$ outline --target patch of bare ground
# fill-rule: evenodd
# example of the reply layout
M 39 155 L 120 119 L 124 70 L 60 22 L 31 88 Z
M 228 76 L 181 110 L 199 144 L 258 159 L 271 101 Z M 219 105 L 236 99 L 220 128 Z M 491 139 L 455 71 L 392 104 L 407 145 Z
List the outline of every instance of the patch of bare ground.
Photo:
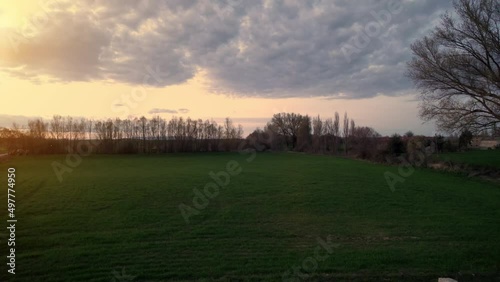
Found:
M 479 178 L 488 181 L 494 182 L 500 184 L 500 170 L 495 168 L 465 164 L 441 161 L 435 161 L 427 165 L 428 167 L 436 170 L 457 173 L 466 175 L 470 178 Z
M 11 158 L 12 157 L 8 154 L 0 154 L 0 163 L 6 162 L 10 160 Z

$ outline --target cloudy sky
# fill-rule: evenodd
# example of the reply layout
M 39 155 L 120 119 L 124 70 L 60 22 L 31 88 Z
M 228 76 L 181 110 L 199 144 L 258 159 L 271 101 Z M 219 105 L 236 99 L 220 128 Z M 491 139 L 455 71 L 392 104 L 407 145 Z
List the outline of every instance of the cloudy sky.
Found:
M 292 112 L 332 118 L 335 110 L 342 114 L 346 111 L 360 125 L 372 126 L 383 135 L 411 130 L 419 134 L 435 134 L 433 124 L 423 124 L 418 115 L 416 90 L 404 75 L 407 62 L 411 56 L 410 44 L 427 33 L 439 22 L 439 15 L 452 8 L 452 1 L 420 0 L 251 0 L 92 0 L 78 1 L 48 0 L 0 1 L 0 126 L 29 117 L 49 118 L 55 114 L 99 118 L 161 115 L 166 118 L 177 116 L 221 119 L 228 116 L 244 126 L 246 134 L 258 126 L 262 127 L 275 112 Z

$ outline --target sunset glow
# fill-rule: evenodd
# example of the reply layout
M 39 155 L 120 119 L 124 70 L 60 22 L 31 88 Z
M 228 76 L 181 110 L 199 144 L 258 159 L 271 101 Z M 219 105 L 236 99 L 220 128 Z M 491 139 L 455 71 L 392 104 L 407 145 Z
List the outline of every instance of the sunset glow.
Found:
M 348 114 L 361 124 L 373 127 L 382 134 L 401 133 L 410 129 L 422 134 L 435 134 L 433 124 L 424 124 L 419 120 L 415 91 L 400 71 L 397 77 L 385 74 L 388 70 L 404 67 L 404 63 L 381 62 L 384 56 L 355 65 L 346 62 L 341 52 L 348 42 L 331 41 L 324 53 L 333 57 L 305 64 L 296 56 L 286 57 L 268 65 L 259 62 L 263 56 L 274 57 L 273 44 L 266 39 L 262 45 L 256 45 L 255 26 L 267 24 L 274 30 L 280 25 L 276 18 L 258 19 L 255 14 L 260 8 L 267 13 L 274 13 L 275 6 L 245 6 L 246 16 L 239 18 L 236 8 L 213 8 L 214 15 L 203 20 L 208 24 L 213 24 L 213 36 L 217 36 L 218 32 L 228 32 L 237 18 L 239 34 L 229 41 L 210 46 L 216 38 L 204 33 L 197 35 L 198 27 L 192 27 L 193 33 L 181 28 L 186 22 L 173 12 L 175 7 L 161 4 L 154 13 L 148 1 L 140 2 L 134 10 L 128 1 L 121 9 L 107 5 L 114 1 L 96 3 L 56 1 L 2 1 L 0 5 L 0 28 L 4 39 L 0 44 L 0 100 L 0 126 L 8 126 L 16 116 L 51 118 L 54 114 L 99 118 L 152 116 L 151 109 L 188 109 L 182 113 L 161 115 L 168 119 L 172 115 L 206 119 L 231 117 L 242 124 L 247 134 L 257 127 L 263 127 L 274 113 L 292 111 L 313 116 L 332 117 L 335 111 Z M 394 48 L 400 39 L 396 37 L 387 42 L 388 46 L 380 46 L 380 40 L 375 38 L 366 51 L 352 55 L 364 60 L 386 48 Z M 414 21 L 397 14 L 387 27 L 388 32 L 397 34 L 404 21 Z M 305 12 L 304 16 L 327 20 L 319 5 L 312 11 Z M 146 98 L 140 101 L 127 101 L 138 87 L 147 93 Z M 425 7 L 407 0 L 403 11 Z M 304 60 L 314 59 L 322 52 L 308 54 L 300 51 Z M 338 71 L 326 68 L 329 64 L 346 64 Z M 365 73 L 374 74 L 378 81 L 366 82 Z M 192 10 L 181 10 L 185 17 L 191 16 Z M 354 24 L 351 36 L 355 37 L 358 24 Z M 308 42 L 297 41 L 306 51 Z M 202 4 L 191 9 L 207 9 Z M 164 76 L 156 79 L 151 71 Z M 218 59 L 218 52 L 228 52 Z M 370 8 L 385 9 L 382 5 Z M 285 64 L 283 70 L 276 64 Z M 296 9 L 308 8 L 291 5 Z M 335 22 L 335 15 L 329 21 Z M 326 65 L 318 65 L 322 60 Z

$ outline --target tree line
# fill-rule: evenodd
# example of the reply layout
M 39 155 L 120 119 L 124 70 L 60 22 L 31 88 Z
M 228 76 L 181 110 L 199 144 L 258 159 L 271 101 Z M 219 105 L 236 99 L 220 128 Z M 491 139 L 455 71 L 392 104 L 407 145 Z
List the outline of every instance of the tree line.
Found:
M 349 154 L 356 157 L 369 158 L 374 154 L 374 150 L 376 139 L 381 136 L 372 128 L 364 126 L 357 126 L 354 120 L 345 113 L 343 119 L 341 120 L 339 113 L 335 112 L 334 117 L 323 119 L 320 116 L 312 117 L 295 113 L 276 113 L 263 129 L 257 129 L 248 136 L 247 140 L 257 148 L 276 150 L 291 150 L 295 151 L 328 154 Z
M 190 152 L 235 151 L 253 147 L 260 151 L 269 150 L 288 150 L 306 152 L 337 154 L 351 154 L 368 159 L 375 144 L 375 138 L 380 136 L 374 129 L 367 127 L 360 127 L 345 113 L 343 118 L 336 112 L 333 118 L 323 119 L 319 116 L 314 117 L 293 113 L 276 113 L 262 130 L 258 128 L 244 139 L 242 125 L 235 125 L 230 118 L 226 118 L 223 123 L 219 124 L 213 120 L 206 120 L 177 117 L 167 120 L 158 116 L 150 118 L 116 119 L 96 120 L 55 115 L 48 121 L 39 118 L 31 120 L 23 127 L 15 124 L 10 128 L 0 128 L 0 145 L 12 154 L 53 154 L 73 152 L 82 149 L 92 153 L 113 154 Z
M 217 152 L 250 150 L 263 151 L 290 151 L 347 156 L 385 163 L 398 163 L 402 158 L 411 163 L 419 163 L 417 156 L 428 155 L 437 152 L 450 152 L 467 149 L 471 145 L 472 135 L 471 131 L 464 131 L 460 136 L 445 138 L 439 135 L 432 137 L 416 136 L 410 131 L 403 136 L 395 134 L 390 137 L 383 137 L 371 127 L 357 125 L 355 121 L 345 113 L 342 118 L 337 111 L 332 118 L 313 117 L 296 113 L 275 113 L 262 129 L 257 128 L 244 139 L 242 125 L 235 125 L 229 117 L 220 124 L 213 120 L 206 120 L 177 117 L 167 120 L 158 116 L 150 118 L 117 119 L 96 120 L 55 115 L 51 120 L 36 119 L 30 120 L 24 128 L 15 124 L 10 128 L 0 128 L 0 149 L 7 150 L 9 154 L 56 154 L 77 153 L 82 155 L 89 154 L 143 154 L 189 152 Z
M 167 120 L 158 116 L 150 118 L 143 117 L 131 119 L 118 119 L 96 120 L 81 118 L 66 117 L 55 115 L 51 120 L 45 121 L 39 118 L 28 121 L 27 127 L 22 128 L 15 124 L 10 128 L 0 128 L 0 143 L 10 154 L 50 154 L 65 153 L 83 149 L 92 153 L 118 154 L 137 153 L 162 153 L 212 151 L 228 151 L 237 149 L 238 141 L 242 139 L 243 131 L 242 125 L 235 125 L 230 118 L 226 118 L 222 125 L 212 120 L 206 120 L 177 117 Z

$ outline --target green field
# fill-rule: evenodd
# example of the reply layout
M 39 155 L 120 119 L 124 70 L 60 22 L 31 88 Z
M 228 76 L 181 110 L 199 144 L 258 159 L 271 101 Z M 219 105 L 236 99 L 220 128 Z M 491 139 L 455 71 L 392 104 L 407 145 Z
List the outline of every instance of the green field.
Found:
M 476 166 L 482 166 L 496 168 L 500 169 L 500 150 L 471 150 L 471 151 L 451 153 L 446 153 L 438 155 L 438 159 L 444 161 L 450 161 L 454 163 L 468 164 Z
M 64 162 L 65 156 L 25 157 L 0 165 L 2 189 L 0 200 L 7 211 L 7 194 L 6 171 L 11 165 L 17 169 L 16 204 L 16 275 L 6 274 L 7 248 L 5 226 L 0 236 L 0 253 L 2 257 L 0 281 L 169 281 L 173 280 L 226 281 L 281 281 L 283 273 L 304 264 L 313 281 L 434 281 L 444 276 L 464 277 L 463 281 L 473 273 L 477 282 L 483 274 L 498 280 L 500 269 L 500 186 L 452 174 L 419 169 L 396 186 L 395 192 L 391 191 L 384 177 L 386 170 L 397 174 L 398 168 L 325 156 L 315 156 L 291 153 L 259 154 L 249 163 L 243 155 L 214 153 L 147 156 L 88 156 L 70 173 L 66 173 L 61 184 L 57 179 L 51 165 L 53 161 Z M 187 224 L 180 213 L 179 204 L 193 205 L 194 188 L 202 189 L 211 179 L 208 172 L 222 172 L 231 161 L 237 162 L 242 170 L 240 174 L 232 176 L 228 184 Z M 329 252 L 319 247 L 318 237 L 326 241 L 328 236 L 333 247 Z M 319 248 L 322 259 L 310 261 Z

